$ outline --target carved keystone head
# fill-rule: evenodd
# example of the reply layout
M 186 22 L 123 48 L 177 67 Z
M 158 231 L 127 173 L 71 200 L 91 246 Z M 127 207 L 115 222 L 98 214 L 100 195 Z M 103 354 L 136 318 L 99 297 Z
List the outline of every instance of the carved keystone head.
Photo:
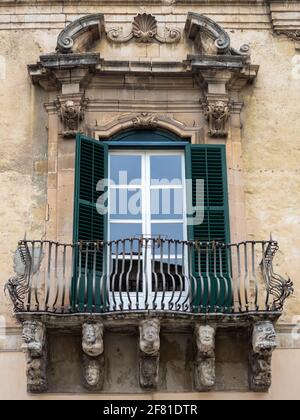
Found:
M 276 334 L 275 329 L 273 323 L 269 321 L 259 322 L 254 325 L 252 341 L 253 351 L 256 353 L 271 352 L 277 347 Z
M 141 322 L 139 327 L 140 333 L 140 350 L 148 355 L 154 355 L 159 353 L 160 347 L 160 324 L 159 320 L 155 319 L 146 320 Z
M 83 324 L 82 331 L 82 347 L 85 354 L 95 357 L 102 354 L 104 350 L 103 337 L 103 325 L 100 323 L 87 322 Z
M 204 325 L 197 325 L 195 329 L 195 334 L 196 344 L 198 352 L 202 355 L 212 355 L 214 354 L 215 344 L 215 328 L 212 327 L 208 325 L 202 326 Z

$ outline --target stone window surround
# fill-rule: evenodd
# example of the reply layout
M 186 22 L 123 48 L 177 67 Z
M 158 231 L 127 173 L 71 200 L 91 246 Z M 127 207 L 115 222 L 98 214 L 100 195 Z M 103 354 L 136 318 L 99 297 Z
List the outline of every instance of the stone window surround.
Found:
M 64 41 L 72 53 L 62 50 L 58 53 L 41 56 L 39 62 L 28 67 L 32 82 L 46 90 L 54 97 L 52 92 L 57 92 L 57 99 L 45 104 L 48 115 L 48 207 L 50 218 L 47 223 L 47 238 L 67 241 L 71 239 L 60 234 L 60 227 L 58 202 L 59 190 L 59 180 L 63 175 L 59 170 L 59 142 L 73 137 L 77 130 L 99 139 L 106 138 L 122 130 L 136 127 L 136 120 L 144 119 L 143 126 L 147 128 L 147 113 L 150 120 L 153 115 L 157 127 L 168 130 L 184 138 L 189 138 L 192 143 L 213 143 L 226 144 L 228 173 L 230 216 L 231 214 L 231 242 L 243 241 L 247 236 L 245 217 L 245 204 L 243 196 L 241 136 L 241 113 L 243 105 L 239 98 L 239 91 L 248 83 L 252 83 L 258 73 L 258 66 L 250 64 L 249 50 L 244 45 L 239 52 L 230 47 L 230 37 L 218 24 L 203 16 L 192 13 L 188 13 L 184 36 L 190 39 L 197 49 L 201 48 L 199 35 L 203 30 L 215 43 L 218 55 L 204 54 L 187 56 L 187 60 L 183 62 L 143 62 L 107 61 L 102 59 L 99 54 L 88 52 L 89 46 L 98 38 L 103 38 L 105 17 L 101 15 L 93 15 L 82 18 L 68 26 L 58 37 L 58 51 Z M 92 126 L 86 123 L 90 111 L 96 112 L 100 104 L 84 95 L 91 81 L 106 74 L 120 76 L 146 74 L 158 77 L 192 77 L 199 86 L 199 103 L 198 107 L 204 118 L 210 119 L 208 110 L 219 104 L 230 111 L 230 117 L 225 120 L 226 132 L 222 131 L 222 135 L 213 137 L 209 132 L 208 125 L 204 120 L 203 125 L 190 126 L 173 118 L 173 114 L 161 112 L 142 112 L 131 105 L 132 112 L 115 117 L 107 124 Z

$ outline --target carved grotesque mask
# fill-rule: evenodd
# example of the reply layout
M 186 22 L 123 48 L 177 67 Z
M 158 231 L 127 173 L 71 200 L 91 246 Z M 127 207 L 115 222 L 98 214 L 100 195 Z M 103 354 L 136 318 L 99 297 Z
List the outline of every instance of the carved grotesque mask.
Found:
M 22 339 L 25 344 L 28 344 L 34 341 L 35 341 L 36 332 L 37 328 L 37 324 L 32 322 L 27 322 L 26 320 L 23 325 Z
M 205 354 L 205 353 L 209 353 L 214 351 L 215 343 L 215 330 L 213 327 L 206 325 L 208 326 L 198 326 L 196 330 L 196 342 L 198 351 Z
M 91 356 L 98 356 L 103 353 L 104 348 L 103 343 L 103 325 L 99 323 L 86 323 L 83 325 L 82 348 L 85 353 Z
M 158 352 L 160 347 L 160 339 L 159 335 L 160 331 L 160 326 L 158 321 L 156 320 L 146 320 L 148 321 L 143 321 L 140 326 L 140 350 L 147 354 L 154 354 Z
M 253 338 L 253 348 L 254 352 L 258 353 L 266 351 L 272 352 L 277 346 L 276 338 L 276 334 L 274 326 L 271 322 L 262 322 L 254 325 Z
M 99 365 L 97 361 L 95 360 L 90 360 L 87 364 L 85 368 L 85 378 L 86 382 L 89 387 L 95 387 L 98 385 L 100 378 L 100 374 Z
M 93 324 L 85 324 L 84 327 L 83 336 L 84 334 L 84 340 L 89 344 L 94 344 L 96 340 L 96 326 Z
M 214 109 L 214 113 L 216 117 L 221 117 L 224 113 L 226 110 L 226 106 L 224 102 L 223 101 L 219 101 L 217 102 L 216 103 Z
M 67 101 L 65 104 L 65 111 L 71 116 L 72 114 L 76 115 L 76 109 L 75 105 L 73 101 Z

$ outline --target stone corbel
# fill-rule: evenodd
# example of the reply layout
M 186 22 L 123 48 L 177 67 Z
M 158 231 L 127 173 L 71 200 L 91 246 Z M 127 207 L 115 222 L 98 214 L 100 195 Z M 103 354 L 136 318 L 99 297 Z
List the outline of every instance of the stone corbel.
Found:
M 271 321 L 265 321 L 263 322 L 258 322 L 253 326 L 252 340 L 250 354 L 250 387 L 252 391 L 259 392 L 267 392 L 271 386 L 272 380 L 272 372 L 271 365 L 273 352 L 277 346 L 275 327 Z
M 210 137 L 215 138 L 228 138 L 228 123 L 230 116 L 231 105 L 228 98 L 216 99 L 215 98 L 211 99 L 208 98 L 203 104 L 204 115 L 208 123 L 208 133 Z
M 46 332 L 46 327 L 42 322 L 36 321 L 24 321 L 23 326 L 22 339 L 23 343 L 21 348 L 26 353 L 27 365 L 26 369 L 27 379 L 27 391 L 30 393 L 41 393 L 46 392 L 48 387 L 47 380 L 47 355 Z
M 157 388 L 159 379 L 159 371 L 160 349 L 160 323 L 158 319 L 148 319 L 150 320 L 141 321 L 139 328 L 140 335 L 139 340 L 139 348 L 140 352 L 139 357 L 140 379 L 140 386 L 144 389 L 149 390 Z
M 207 325 L 201 325 L 197 324 L 195 328 L 195 338 L 196 350 L 194 382 L 196 391 L 208 391 L 212 389 L 215 385 L 216 378 L 215 371 L 215 337 L 216 331 L 215 327 Z
M 83 386 L 90 391 L 99 391 L 103 389 L 105 364 L 104 359 L 103 324 L 98 322 L 87 322 L 83 324 L 82 331 L 82 339 L 83 361 Z
M 78 132 L 83 132 L 83 126 L 85 111 L 87 104 L 87 100 L 85 99 L 83 94 L 79 93 L 80 94 L 62 95 L 57 97 L 56 106 L 60 120 L 61 120 L 62 128 L 60 134 L 65 138 L 74 138 Z

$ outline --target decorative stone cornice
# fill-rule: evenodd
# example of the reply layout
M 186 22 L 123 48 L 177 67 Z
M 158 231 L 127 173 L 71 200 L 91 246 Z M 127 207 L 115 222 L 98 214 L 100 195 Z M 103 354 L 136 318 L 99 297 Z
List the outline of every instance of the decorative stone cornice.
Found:
M 189 74 L 198 74 L 206 70 L 224 71 L 231 72 L 231 77 L 228 83 L 235 89 L 239 89 L 246 83 L 253 80 L 256 76 L 259 67 L 250 65 L 250 48 L 244 44 L 239 51 L 233 49 L 230 45 L 230 38 L 227 32 L 218 24 L 205 16 L 194 13 L 188 13 L 186 23 L 185 34 L 188 39 L 194 42 L 197 55 L 189 55 L 184 60 L 175 62 L 165 61 L 120 60 L 112 61 L 100 59 L 100 54 L 87 51 L 93 40 L 99 38 L 104 31 L 104 21 L 102 15 L 89 15 L 76 21 L 69 25 L 59 34 L 57 52 L 41 56 L 38 64 L 27 66 L 33 83 L 40 84 L 45 90 L 59 90 L 67 77 L 72 79 L 67 83 L 80 83 L 80 87 L 84 89 L 93 75 L 101 75 L 106 73 L 119 75 L 134 74 L 175 74 L 179 76 Z M 155 16 L 140 13 L 135 19 L 130 35 L 123 37 L 114 28 L 106 33 L 109 40 L 125 42 L 133 38 L 145 43 L 154 41 L 171 43 L 178 42 L 182 34 L 176 29 L 169 29 L 166 36 L 160 36 Z M 205 37 L 213 41 L 213 46 L 207 41 Z
M 300 5 L 299 1 L 291 0 L 287 2 L 286 0 L 268 0 L 270 9 L 270 18 L 274 32 L 278 35 L 287 37 L 290 40 L 295 42 L 296 49 L 300 49 Z
M 158 30 L 158 26 L 156 18 L 150 14 L 142 13 L 144 14 L 138 14 L 134 19 L 132 24 L 132 28 L 131 32 L 126 35 L 123 35 L 123 28 L 119 27 L 112 28 L 107 31 L 107 37 L 111 42 L 115 42 L 120 43 L 128 42 L 133 39 L 136 39 L 137 42 L 146 43 L 151 43 L 155 41 L 162 43 L 175 43 L 180 41 L 181 37 L 181 33 L 178 29 L 172 28 L 171 30 L 169 27 L 164 35 L 159 34 Z
M 86 51 L 91 46 L 93 42 L 101 38 L 102 33 L 104 33 L 104 14 L 90 14 L 76 20 L 67 26 L 59 35 L 57 41 L 57 52 L 64 53 L 62 54 L 69 53 L 75 51 Z
M 240 49 L 240 51 L 237 51 L 231 47 L 231 41 L 228 33 L 217 23 L 211 19 L 206 16 L 192 12 L 188 12 L 187 19 L 185 27 L 185 31 L 187 38 L 193 41 L 197 50 L 202 53 L 205 48 L 203 41 L 203 37 L 205 36 L 211 39 L 214 43 L 215 51 L 212 50 L 212 54 L 216 53 L 222 55 L 224 54 L 229 55 L 231 54 L 241 56 L 248 56 L 250 50 L 248 45 L 243 45 Z

